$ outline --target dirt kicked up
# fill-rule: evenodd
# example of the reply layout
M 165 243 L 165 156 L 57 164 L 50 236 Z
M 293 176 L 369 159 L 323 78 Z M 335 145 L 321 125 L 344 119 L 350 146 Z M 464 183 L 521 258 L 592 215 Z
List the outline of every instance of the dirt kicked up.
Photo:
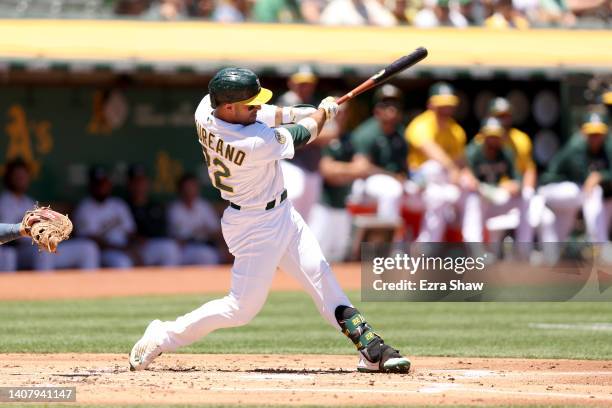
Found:
M 129 372 L 126 355 L 108 354 L 2 354 L 0 358 L 0 383 L 4 386 L 75 386 L 78 404 L 111 404 L 210 403 L 294 405 L 312 404 L 341 405 L 369 404 L 414 405 L 560 404 L 612 406 L 612 362 L 569 360 L 546 360 L 418 357 L 413 360 L 413 370 L 408 374 L 363 374 L 355 371 L 356 356 L 294 355 L 196 355 L 178 354 L 162 355 L 147 371 Z

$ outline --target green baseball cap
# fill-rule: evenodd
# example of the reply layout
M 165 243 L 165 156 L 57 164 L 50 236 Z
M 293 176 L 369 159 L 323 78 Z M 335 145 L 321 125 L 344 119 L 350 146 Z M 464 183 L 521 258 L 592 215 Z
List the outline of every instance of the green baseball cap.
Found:
M 214 77 L 210 80 L 208 86 L 212 107 L 215 108 L 219 105 L 225 103 L 237 103 L 245 105 L 261 105 L 269 101 L 272 97 L 272 92 L 265 88 L 261 87 L 260 82 L 256 74 L 249 69 L 232 67 L 223 69 L 217 72 Z
M 447 106 L 457 106 L 459 103 L 459 98 L 455 94 L 454 88 L 449 84 L 445 82 L 438 82 L 431 87 L 429 91 L 429 103 L 436 107 Z
M 608 124 L 607 126 L 605 115 L 595 112 L 590 112 L 585 115 L 581 128 L 582 132 L 587 135 L 606 134 L 608 133 Z

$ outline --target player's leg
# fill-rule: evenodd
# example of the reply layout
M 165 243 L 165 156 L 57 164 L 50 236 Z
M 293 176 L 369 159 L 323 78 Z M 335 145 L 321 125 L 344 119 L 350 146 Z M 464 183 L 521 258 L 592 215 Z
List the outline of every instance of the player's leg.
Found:
M 332 262 L 345 260 L 350 245 L 351 217 L 346 209 L 337 209 L 318 203 L 313 206 L 308 224 L 317 240 L 326 259 Z
M 287 248 L 282 257 L 279 265 L 283 270 L 296 278 L 312 298 L 321 315 L 333 326 L 340 329 L 355 345 L 360 353 L 361 358 L 357 368 L 363 371 L 387 371 L 408 372 L 410 365 L 409 360 L 400 355 L 398 351 L 383 342 L 381 337 L 375 333 L 367 323 L 364 317 L 353 306 L 339 285 L 314 236 L 297 211 L 291 208 L 292 226 Z
M 101 257 L 101 262 L 103 266 L 112 268 L 116 268 L 125 269 L 133 267 L 133 262 L 129 255 L 122 250 L 110 249 L 102 250 Z
M 603 191 L 600 186 L 596 186 L 589 195 L 585 197 L 583 207 L 583 212 L 588 239 L 592 243 L 603 243 L 608 241 L 608 226 L 606 223 L 606 217 L 604 205 Z
M 61 269 L 74 268 L 88 270 L 94 270 L 100 268 L 100 251 L 96 243 L 88 239 L 82 238 L 77 238 L 65 242 L 60 245 L 53 259 L 55 269 Z
M 547 207 L 555 214 L 555 219 L 556 241 L 552 241 L 553 236 L 549 242 L 565 242 L 568 238 L 574 226 L 577 214 L 582 204 L 582 195 L 580 187 L 576 183 L 570 182 L 561 182 L 548 184 L 543 186 L 538 189 L 538 194 L 544 197 Z
M 179 265 L 181 260 L 181 252 L 176 241 L 166 238 L 151 238 L 144 243 L 140 250 L 140 255 L 143 261 L 144 265 L 148 266 L 153 265 L 168 266 L 166 267 Z
M 478 243 L 483 242 L 483 232 L 485 216 L 485 204 L 479 193 L 474 192 L 466 193 L 463 201 L 461 201 L 460 212 L 462 215 L 462 233 L 464 241 Z
M 20 269 L 26 269 L 40 271 L 53 271 L 53 254 L 46 252 L 40 252 L 37 247 L 29 244 L 19 243 L 17 246 L 17 253 L 18 265 Z
M 401 200 L 403 193 L 403 185 L 398 180 L 388 175 L 380 174 L 368 177 L 365 182 L 365 189 L 366 195 L 376 199 L 377 203 L 377 217 L 395 221 L 399 219 Z
M 218 251 L 211 246 L 204 244 L 198 244 L 194 243 L 185 245 L 180 249 L 181 255 L 181 260 L 180 264 L 185 265 L 214 265 L 220 263 L 220 257 Z
M 214 300 L 203 305 L 197 309 L 172 321 L 163 322 L 156 320 L 151 323 L 140 340 L 135 344 L 130 355 L 130 368 L 136 370 L 144 369 L 162 352 L 173 351 L 180 347 L 191 344 L 216 329 L 245 325 L 259 312 L 265 301 L 280 258 L 288 241 L 289 225 L 278 208 L 264 213 L 241 213 L 232 209 L 226 211 L 222 221 L 223 234 L 230 251 L 235 257 L 232 273 L 230 293 L 223 298 Z
M 17 269 L 17 253 L 15 247 L 8 247 L 0 247 L 0 272 L 15 272 Z

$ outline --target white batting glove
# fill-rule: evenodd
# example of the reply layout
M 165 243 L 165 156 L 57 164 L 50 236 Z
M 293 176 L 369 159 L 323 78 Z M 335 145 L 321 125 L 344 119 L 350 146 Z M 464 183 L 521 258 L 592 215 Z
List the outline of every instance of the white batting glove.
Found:
M 335 98 L 330 96 L 322 100 L 317 109 L 321 109 L 325 111 L 326 116 L 326 120 L 330 120 L 334 118 L 336 115 L 339 109 L 339 105 L 335 102 Z

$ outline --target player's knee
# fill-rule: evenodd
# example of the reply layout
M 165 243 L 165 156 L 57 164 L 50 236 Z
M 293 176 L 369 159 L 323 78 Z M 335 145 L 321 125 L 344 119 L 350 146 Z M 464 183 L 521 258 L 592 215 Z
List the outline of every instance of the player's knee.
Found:
M 234 326 L 240 326 L 248 324 L 257 314 L 261 308 L 261 306 L 253 304 L 248 304 L 245 302 L 232 302 L 230 317 L 231 321 Z
M 101 261 L 101 256 L 100 251 L 97 245 L 92 241 L 87 240 L 83 240 L 79 252 L 81 255 L 81 260 L 80 264 L 81 269 L 96 269 L 100 267 Z

